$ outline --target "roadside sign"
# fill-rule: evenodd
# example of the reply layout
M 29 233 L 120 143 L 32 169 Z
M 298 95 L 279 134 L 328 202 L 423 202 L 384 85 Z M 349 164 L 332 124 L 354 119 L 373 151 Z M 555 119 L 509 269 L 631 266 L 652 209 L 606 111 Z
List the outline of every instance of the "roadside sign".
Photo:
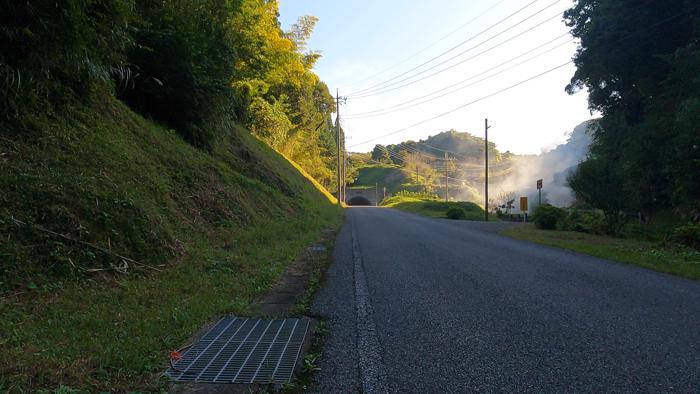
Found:
M 538 181 L 537 179 L 537 188 L 538 190 L 543 188 L 543 179 L 539 179 Z
M 528 211 L 528 197 L 520 197 L 520 209 L 523 213 L 524 212 Z

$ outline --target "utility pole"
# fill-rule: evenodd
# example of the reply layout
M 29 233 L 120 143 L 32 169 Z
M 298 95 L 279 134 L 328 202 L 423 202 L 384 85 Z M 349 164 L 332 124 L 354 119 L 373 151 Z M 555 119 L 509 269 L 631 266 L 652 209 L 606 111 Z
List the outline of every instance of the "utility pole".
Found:
M 375 183 L 375 206 L 378 206 L 378 183 Z
M 347 203 L 347 195 L 346 191 L 347 185 L 346 171 L 348 159 L 348 155 L 346 150 L 345 147 L 345 139 L 344 130 L 342 133 L 342 149 L 344 158 L 343 165 L 343 177 L 342 175 L 343 192 L 344 202 Z
M 338 205 L 341 205 L 341 201 L 343 201 L 341 181 L 342 173 L 342 160 L 343 155 L 340 153 L 342 152 L 340 126 L 340 104 L 339 91 L 337 88 L 336 97 L 336 117 L 337 157 L 337 193 Z
M 448 202 L 449 200 L 449 159 L 448 152 L 445 152 L 445 201 Z
M 485 119 L 485 177 L 485 221 L 489 221 L 488 210 L 489 212 L 488 183 L 488 131 L 489 127 L 488 123 L 488 119 Z

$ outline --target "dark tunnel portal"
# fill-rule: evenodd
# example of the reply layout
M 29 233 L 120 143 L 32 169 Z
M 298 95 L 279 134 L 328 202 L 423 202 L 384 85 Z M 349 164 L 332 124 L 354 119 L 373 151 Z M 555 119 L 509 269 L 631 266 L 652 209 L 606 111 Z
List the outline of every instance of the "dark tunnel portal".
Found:
M 354 196 L 349 200 L 347 204 L 351 206 L 371 206 L 373 205 L 370 200 L 363 196 Z

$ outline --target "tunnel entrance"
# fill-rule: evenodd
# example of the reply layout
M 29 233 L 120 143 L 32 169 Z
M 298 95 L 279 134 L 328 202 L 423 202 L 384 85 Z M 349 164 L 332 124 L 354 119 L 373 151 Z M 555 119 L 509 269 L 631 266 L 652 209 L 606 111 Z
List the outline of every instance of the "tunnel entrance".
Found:
M 347 204 L 351 206 L 371 206 L 373 205 L 371 201 L 367 198 L 363 196 L 355 196 L 348 200 Z

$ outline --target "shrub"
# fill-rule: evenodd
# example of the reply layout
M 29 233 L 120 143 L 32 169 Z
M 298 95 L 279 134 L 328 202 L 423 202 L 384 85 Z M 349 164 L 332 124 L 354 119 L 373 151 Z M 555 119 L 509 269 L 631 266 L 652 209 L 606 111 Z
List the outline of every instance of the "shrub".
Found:
M 533 216 L 533 221 L 538 229 L 542 229 L 551 230 L 563 226 L 564 222 L 566 219 L 566 212 L 562 209 L 548 204 L 544 204 L 537 207 Z
M 73 97 L 87 97 L 97 81 L 109 82 L 113 74 L 118 74 L 125 64 L 125 51 L 133 45 L 130 33 L 131 23 L 136 17 L 133 11 L 133 0 L 100 0 L 50 1 L 28 0 L 24 1 L 3 1 L 0 19 L 0 117 L 14 117 L 40 109 L 45 110 L 47 105 L 59 105 L 69 103 Z
M 438 200 L 439 198 L 436 194 L 425 192 L 417 192 L 405 190 L 401 190 L 395 194 L 396 196 L 403 197 L 420 199 L 433 200 Z
M 603 215 L 598 211 L 589 211 L 573 210 L 568 217 L 565 229 L 580 232 L 594 234 L 603 234 L 605 226 Z
M 689 224 L 676 228 L 671 235 L 671 239 L 675 241 L 694 248 L 700 249 L 700 224 L 695 224 L 689 223 Z
M 446 214 L 447 218 L 454 220 L 466 220 L 467 216 L 467 215 L 466 211 L 462 208 L 454 207 L 448 210 Z

